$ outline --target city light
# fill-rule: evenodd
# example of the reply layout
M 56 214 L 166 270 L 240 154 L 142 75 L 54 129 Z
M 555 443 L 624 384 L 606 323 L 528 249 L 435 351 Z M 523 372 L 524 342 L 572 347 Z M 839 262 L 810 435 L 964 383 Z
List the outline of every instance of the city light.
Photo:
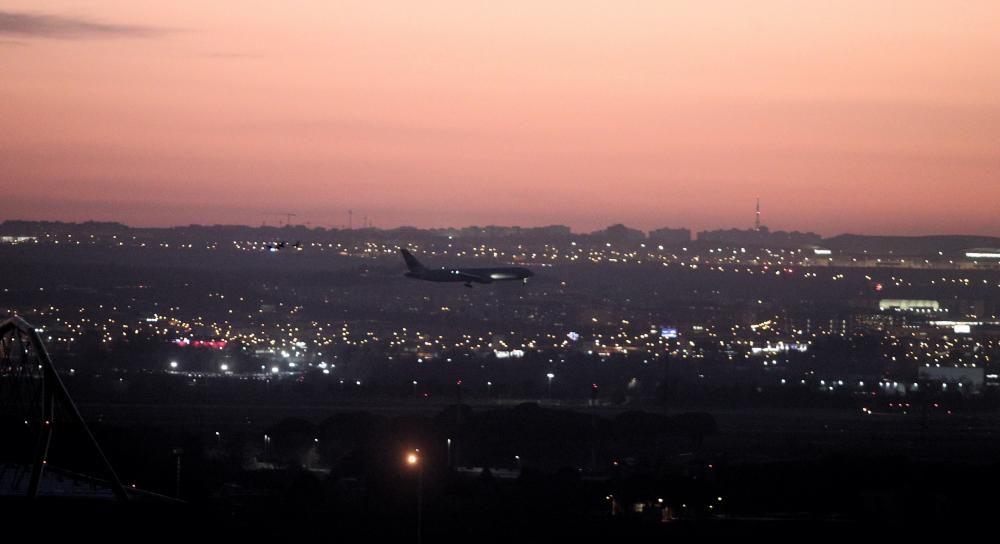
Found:
M 1 91 L 4 218 L 0 226 L 0 411 L 0 495 L 24 497 L 3 512 L 24 527 L 77 529 L 75 517 L 142 537 L 171 531 L 208 540 L 250 533 L 275 540 L 422 541 L 425 477 L 432 538 L 438 540 L 663 540 L 672 534 L 865 532 L 871 526 L 991 534 L 992 471 L 1000 445 L 1000 213 L 999 2 L 946 3 L 782 2 L 777 6 L 750 3 L 660 2 L 594 6 L 451 2 L 438 6 L 313 2 L 294 7 L 247 5 L 180 9 L 156 0 L 146 10 L 107 1 L 80 11 L 61 2 L 0 8 L 0 50 L 7 54 Z M 153 515 L 129 519 L 130 507 L 102 507 L 112 498 L 138 503 Z M 105 521 L 86 514 L 111 508 L 127 515 Z

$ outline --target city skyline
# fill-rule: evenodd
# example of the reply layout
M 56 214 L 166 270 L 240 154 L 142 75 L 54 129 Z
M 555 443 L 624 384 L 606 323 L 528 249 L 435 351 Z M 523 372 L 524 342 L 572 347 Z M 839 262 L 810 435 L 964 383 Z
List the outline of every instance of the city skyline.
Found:
M 0 218 L 0 226 L 7 222 L 42 225 L 48 223 L 85 226 L 90 223 L 117 224 L 129 229 L 168 229 L 196 227 L 280 228 L 291 227 L 296 229 L 342 231 L 373 229 L 377 231 L 393 231 L 399 229 L 416 229 L 424 231 L 448 231 L 480 228 L 529 230 L 556 227 L 567 228 L 573 236 L 599 234 L 611 229 L 624 227 L 629 230 L 636 230 L 648 236 L 658 231 L 689 231 L 692 241 L 697 241 L 700 234 L 738 231 L 749 235 L 762 230 L 764 235 L 779 233 L 797 233 L 813 235 L 826 239 L 854 235 L 866 237 L 934 237 L 947 236 L 996 238 L 992 232 L 983 233 L 952 231 L 893 234 L 885 232 L 846 231 L 842 232 L 820 232 L 803 226 L 783 228 L 773 228 L 764 221 L 747 225 L 739 223 L 708 225 L 698 229 L 688 225 L 667 222 L 646 227 L 640 227 L 625 221 L 585 228 L 554 221 L 541 221 L 536 224 L 501 224 L 489 223 L 467 224 L 437 224 L 429 225 L 401 224 L 387 225 L 377 224 L 365 214 L 351 214 L 345 209 L 342 214 L 344 220 L 339 223 L 317 223 L 298 213 L 264 213 L 259 223 L 230 223 L 206 221 L 202 222 L 151 224 L 140 221 L 135 223 L 117 220 L 112 218 L 83 217 L 79 219 L 67 219 L 59 217 L 43 217 L 30 213 L 19 216 L 15 213 Z M 303 219 L 289 221 L 281 217 L 290 216 Z
M 260 224 L 266 214 L 295 210 L 314 225 L 340 225 L 349 207 L 382 227 L 562 223 L 583 231 L 621 222 L 646 230 L 669 224 L 697 229 L 752 226 L 753 199 L 763 198 L 764 223 L 773 229 L 880 234 L 998 234 L 1000 219 L 985 203 L 1000 200 L 996 174 L 1000 136 L 1000 70 L 990 61 L 1000 53 L 1000 7 L 990 2 L 971 2 L 958 9 L 929 2 L 912 2 L 902 11 L 887 3 L 849 2 L 825 7 L 791 2 L 732 4 L 724 10 L 691 2 L 634 4 L 628 11 L 604 2 L 497 5 L 447 1 L 407 5 L 302 3 L 286 9 L 223 2 L 210 9 L 193 2 L 15 2 L 0 10 L 0 50 L 8 69 L 0 94 L 0 182 L 4 187 L 9 219 L 115 220 L 142 227 L 210 223 Z

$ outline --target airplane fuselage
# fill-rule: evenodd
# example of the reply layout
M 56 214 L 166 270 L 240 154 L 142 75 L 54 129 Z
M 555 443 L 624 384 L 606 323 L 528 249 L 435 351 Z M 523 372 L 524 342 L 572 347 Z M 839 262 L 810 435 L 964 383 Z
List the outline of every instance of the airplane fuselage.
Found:
M 525 282 L 534 275 L 530 270 L 518 267 L 470 268 L 447 268 L 433 269 L 425 267 L 411 254 L 405 248 L 399 248 L 407 265 L 409 271 L 404 274 L 407 278 L 436 282 L 460 282 L 471 288 L 472 283 L 488 284 L 498 281 L 509 281 L 518 280 Z
M 422 271 L 411 271 L 404 274 L 409 278 L 437 282 L 449 282 L 478 283 L 487 284 L 498 281 L 524 280 L 535 275 L 529 270 L 518 267 L 502 267 L 498 268 L 456 268 L 426 269 Z

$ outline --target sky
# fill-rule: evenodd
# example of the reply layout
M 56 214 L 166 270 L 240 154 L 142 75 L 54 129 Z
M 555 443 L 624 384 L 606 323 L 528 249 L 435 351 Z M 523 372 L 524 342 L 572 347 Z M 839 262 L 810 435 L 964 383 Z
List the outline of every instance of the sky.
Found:
M 1000 1 L 617 1 L 557 0 L 285 1 L 1 0 L 0 13 L 0 219 L 120 221 L 135 226 L 280 223 L 292 212 L 296 223 L 328 227 L 370 221 L 377 227 L 565 224 L 580 232 L 620 223 L 645 230 L 667 226 L 700 229 L 752 227 L 756 197 L 762 201 L 763 223 L 774 229 L 881 234 L 1000 234 Z

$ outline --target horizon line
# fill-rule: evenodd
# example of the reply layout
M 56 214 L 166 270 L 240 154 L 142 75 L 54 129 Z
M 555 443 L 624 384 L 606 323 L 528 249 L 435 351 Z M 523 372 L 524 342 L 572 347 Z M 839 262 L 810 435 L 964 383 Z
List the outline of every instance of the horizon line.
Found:
M 659 230 L 687 230 L 693 235 L 703 232 L 734 231 L 751 233 L 756 232 L 755 228 L 722 227 L 711 229 L 694 230 L 688 227 L 670 227 L 666 226 L 648 230 L 631 227 L 623 223 L 614 223 L 603 228 L 591 231 L 575 231 L 572 226 L 560 223 L 554 223 L 538 226 L 505 225 L 493 224 L 437 227 L 423 227 L 412 225 L 401 225 L 387 228 L 374 226 L 350 227 L 346 225 L 312 226 L 304 223 L 279 225 L 253 225 L 242 223 L 194 223 L 163 226 L 136 226 L 120 221 L 107 221 L 90 219 L 83 221 L 69 221 L 54 219 L 4 219 L 0 225 L 14 222 L 29 223 L 53 223 L 71 225 L 101 224 L 118 225 L 130 229 L 145 229 L 162 230 L 201 227 L 234 227 L 255 229 L 264 228 L 280 229 L 289 228 L 303 228 L 310 231 L 314 230 L 359 231 L 371 230 L 384 232 L 402 229 L 411 229 L 427 231 L 444 230 L 456 230 L 479 228 L 521 229 L 528 230 L 562 227 L 569 229 L 570 235 L 590 235 L 603 232 L 612 227 L 620 226 L 637 231 L 648 237 L 649 233 Z M 833 235 L 823 235 L 814 231 L 802 230 L 768 230 L 769 233 L 786 233 L 813 234 L 825 240 L 842 236 L 857 236 L 903 238 L 942 237 L 967 237 L 1000 238 L 1000 234 L 968 234 L 946 233 L 922 234 L 876 234 L 857 232 L 843 232 Z M 691 241 L 700 241 L 695 237 Z M 760 226 L 768 228 L 765 224 Z

